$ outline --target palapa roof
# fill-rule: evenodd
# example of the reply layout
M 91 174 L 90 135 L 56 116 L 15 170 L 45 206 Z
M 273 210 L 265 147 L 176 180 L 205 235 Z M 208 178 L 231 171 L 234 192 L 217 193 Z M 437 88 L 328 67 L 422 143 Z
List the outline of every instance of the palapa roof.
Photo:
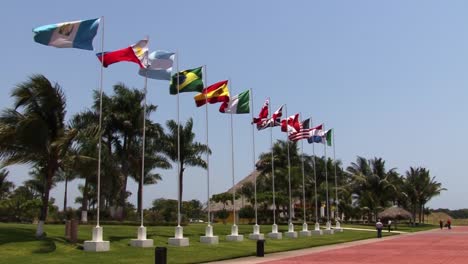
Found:
M 412 217 L 411 213 L 404 209 L 399 207 L 394 206 L 386 209 L 378 214 L 378 217 L 382 219 L 393 219 L 398 220 L 407 219 L 411 219 Z

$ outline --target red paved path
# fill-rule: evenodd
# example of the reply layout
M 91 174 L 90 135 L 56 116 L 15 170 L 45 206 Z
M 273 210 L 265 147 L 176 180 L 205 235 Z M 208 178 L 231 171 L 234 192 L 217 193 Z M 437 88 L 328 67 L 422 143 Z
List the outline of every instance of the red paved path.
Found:
M 451 230 L 446 229 L 406 235 L 392 239 L 388 239 L 376 240 L 376 242 L 344 248 L 333 249 L 325 251 L 307 254 L 299 256 L 264 262 L 258 261 L 254 261 L 257 262 L 275 264 L 291 263 L 338 264 L 387 264 L 391 263 L 426 264 L 468 264 L 468 227 L 455 227 Z

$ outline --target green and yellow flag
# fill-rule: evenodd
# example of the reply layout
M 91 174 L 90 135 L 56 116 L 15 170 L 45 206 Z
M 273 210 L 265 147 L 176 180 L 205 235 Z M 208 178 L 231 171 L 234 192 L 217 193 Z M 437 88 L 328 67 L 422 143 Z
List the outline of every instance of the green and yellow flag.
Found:
M 178 93 L 187 92 L 202 92 L 204 87 L 202 77 L 202 67 L 197 67 L 199 68 L 190 69 L 182 71 L 173 75 L 170 84 L 170 94 L 174 95 Z

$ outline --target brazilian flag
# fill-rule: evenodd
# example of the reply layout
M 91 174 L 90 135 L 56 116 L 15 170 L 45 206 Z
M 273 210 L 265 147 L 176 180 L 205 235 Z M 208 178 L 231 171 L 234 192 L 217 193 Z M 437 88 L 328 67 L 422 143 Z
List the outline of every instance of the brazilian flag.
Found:
M 204 87 L 202 77 L 202 67 L 197 67 L 199 68 L 190 69 L 182 71 L 173 75 L 170 84 L 170 94 L 174 95 L 178 93 L 177 90 L 179 90 L 179 93 L 186 92 L 202 92 Z

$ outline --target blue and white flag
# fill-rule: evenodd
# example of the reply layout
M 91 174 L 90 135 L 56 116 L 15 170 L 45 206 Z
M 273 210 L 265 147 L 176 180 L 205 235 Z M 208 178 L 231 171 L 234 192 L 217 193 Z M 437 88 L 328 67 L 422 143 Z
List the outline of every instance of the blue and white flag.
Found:
M 41 26 L 33 29 L 34 34 L 34 40 L 39 43 L 44 45 L 53 46 L 59 48 L 75 48 L 89 50 L 93 50 L 93 40 L 98 30 L 100 19 L 96 19 L 84 20 L 80 21 L 66 22 L 48 25 Z
M 149 65 L 146 69 L 142 67 L 139 71 L 139 75 L 153 79 L 162 80 L 170 80 L 171 78 L 172 67 L 174 61 L 175 53 L 163 51 L 154 51 L 148 55 Z

